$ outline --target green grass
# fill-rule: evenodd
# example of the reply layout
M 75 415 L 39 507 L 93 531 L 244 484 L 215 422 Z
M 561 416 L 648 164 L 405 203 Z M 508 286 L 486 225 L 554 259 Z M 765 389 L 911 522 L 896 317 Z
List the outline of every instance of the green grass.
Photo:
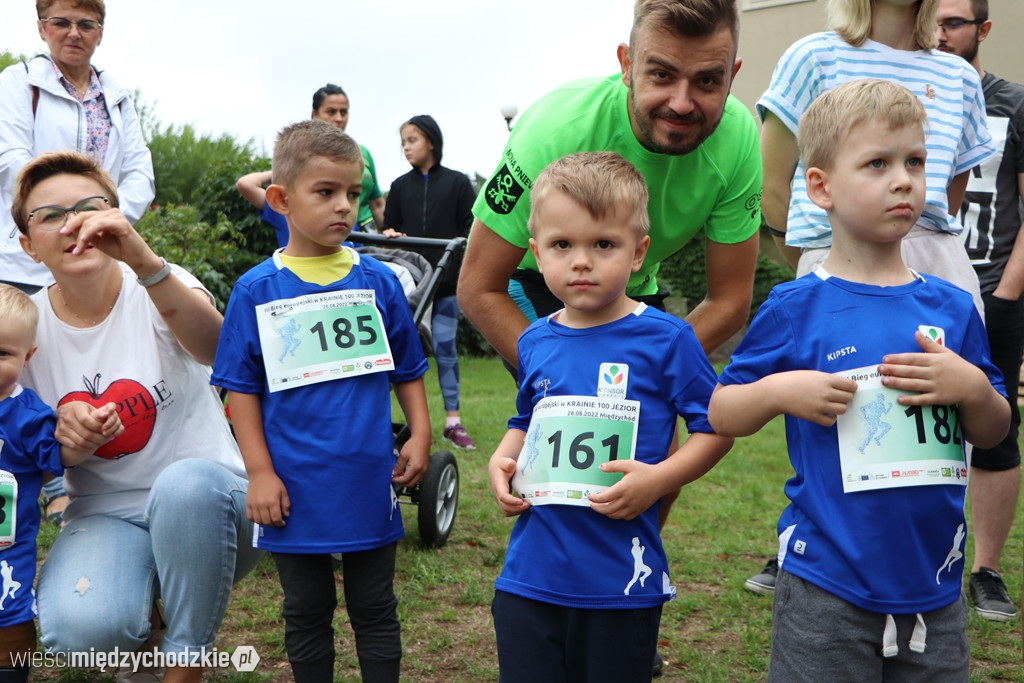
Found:
M 705 682 L 765 680 L 770 646 L 771 599 L 744 591 L 743 580 L 760 569 L 775 549 L 775 525 L 784 504 L 783 484 L 790 474 L 781 420 L 775 420 L 756 436 L 740 440 L 726 458 L 705 477 L 684 489 L 673 510 L 664 536 L 678 598 L 664 606 L 659 648 L 667 663 L 663 680 Z M 480 448 L 474 452 L 456 451 L 461 480 L 459 509 L 449 543 L 441 549 L 426 549 L 419 543 L 415 506 L 403 508 L 407 537 L 400 543 L 395 578 L 404 643 L 403 680 L 432 682 L 497 680 L 497 662 L 489 608 L 494 578 L 500 570 L 512 521 L 501 516 L 491 498 L 486 475 L 486 461 L 506 430 L 507 420 L 514 408 L 515 385 L 496 358 L 470 358 L 462 360 L 462 420 Z M 225 683 L 275 683 L 291 680 L 284 653 L 280 608 L 281 594 L 271 562 L 267 559 L 236 587 L 217 646 L 225 650 L 252 644 L 263 658 L 255 676 L 218 672 L 207 679 Z M 972 682 L 1023 681 L 1020 620 L 1003 625 L 983 621 L 972 613 L 967 627 L 972 645 Z M 337 681 L 359 681 L 352 635 L 344 609 L 337 612 Z M 1003 554 L 1003 574 L 1012 596 L 1020 598 L 1024 530 L 1017 524 Z M 435 449 L 450 448 L 440 440 L 444 414 L 433 370 L 425 379 L 434 425 Z M 35 680 L 83 681 L 97 678 L 56 677 L 56 672 L 37 672 Z M 970 542 L 965 565 L 969 566 L 972 558 Z M 47 546 L 53 535 L 49 531 L 42 544 Z

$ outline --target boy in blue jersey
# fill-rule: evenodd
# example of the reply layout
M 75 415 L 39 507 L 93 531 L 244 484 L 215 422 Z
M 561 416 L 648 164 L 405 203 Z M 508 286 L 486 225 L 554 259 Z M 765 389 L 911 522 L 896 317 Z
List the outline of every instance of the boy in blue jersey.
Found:
M 548 287 L 564 304 L 564 308 L 533 323 L 518 339 L 518 414 L 489 462 L 489 477 L 493 495 L 504 515 L 520 515 L 513 529 L 492 606 L 501 680 L 616 682 L 650 680 L 663 603 L 675 597 L 658 528 L 660 498 L 707 473 L 730 449 L 733 440 L 714 434 L 706 418 L 706 408 L 716 377 L 689 324 L 625 296 L 629 275 L 640 268 L 649 245 L 646 185 L 634 166 L 614 152 L 573 154 L 553 162 L 539 175 L 532 189 L 529 244 Z M 683 416 L 691 435 L 681 448 L 666 456 L 677 416 Z
M 272 552 L 284 592 L 285 644 L 295 681 L 333 681 L 335 655 L 332 622 L 337 602 L 332 554 L 341 553 L 345 596 L 363 680 L 398 681 L 402 645 L 393 586 L 396 542 L 404 533 L 393 485 L 411 486 L 421 478 L 428 464 L 431 433 L 423 380 L 426 361 L 401 284 L 391 270 L 374 259 L 341 245 L 354 226 L 364 164 L 358 145 L 335 126 L 312 119 L 283 129 L 274 147 L 274 183 L 267 188 L 266 201 L 289 220 L 288 245 L 239 279 L 228 303 L 211 381 L 227 389 L 233 422 L 250 481 L 246 500 L 248 517 L 259 525 L 255 544 Z M 395 460 L 391 421 L 390 386 L 394 390 L 412 434 Z M 324 496 L 324 484 L 331 486 L 331 495 Z
M 0 283 L 0 681 L 15 683 L 28 680 L 31 654 L 36 650 L 35 606 L 36 542 L 41 513 L 37 502 L 45 472 L 59 476 L 63 473 L 62 466 L 72 466 L 92 455 L 94 449 L 73 448 L 58 442 L 55 437 L 56 415 L 32 390 L 21 387 L 19 380 L 21 372 L 35 351 L 38 310 L 27 294 L 11 286 Z M 113 402 L 92 409 L 92 417 L 103 432 L 113 438 L 124 430 Z
M 1001 441 L 1010 420 L 1000 373 L 990 362 L 986 334 L 970 295 L 940 279 L 906 268 L 899 247 L 921 212 L 925 196 L 925 110 L 915 96 L 900 85 L 867 78 L 841 85 L 820 96 L 800 119 L 798 142 L 810 199 L 827 211 L 834 236 L 831 253 L 818 271 L 774 288 L 722 375 L 709 407 L 709 421 L 721 434 L 751 435 L 776 415 L 785 414 L 788 446 L 795 475 L 785 486 L 790 503 L 779 520 L 779 574 L 775 592 L 769 681 L 859 680 L 968 680 L 969 648 L 965 631 L 967 614 L 962 585 L 966 474 L 964 440 L 985 448 Z

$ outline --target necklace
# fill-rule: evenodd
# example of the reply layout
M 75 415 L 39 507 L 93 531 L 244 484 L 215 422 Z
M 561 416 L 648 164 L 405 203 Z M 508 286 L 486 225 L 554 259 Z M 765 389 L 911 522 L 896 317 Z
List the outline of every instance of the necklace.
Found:
M 59 295 L 62 302 L 65 307 L 72 315 L 90 326 L 95 326 L 105 319 L 113 309 L 117 302 L 121 292 L 120 288 L 118 292 L 109 308 L 104 313 L 101 317 L 95 320 L 90 320 L 81 316 L 73 309 L 72 309 L 63 296 L 63 295 L 60 285 L 57 285 Z

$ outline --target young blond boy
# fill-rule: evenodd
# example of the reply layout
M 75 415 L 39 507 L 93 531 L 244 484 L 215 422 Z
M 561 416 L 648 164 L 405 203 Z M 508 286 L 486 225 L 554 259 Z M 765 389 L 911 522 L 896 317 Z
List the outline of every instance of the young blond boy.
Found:
M 575 680 L 619 682 L 650 679 L 663 603 L 675 597 L 658 529 L 659 499 L 706 473 L 729 449 L 733 440 L 714 434 L 706 420 L 706 406 L 716 378 L 689 324 L 631 299 L 624 293 L 630 274 L 640 268 L 649 243 L 646 186 L 640 173 L 617 153 L 576 153 L 551 163 L 533 183 L 529 244 L 548 287 L 564 304 L 564 308 L 532 324 L 518 339 L 518 413 L 489 463 L 490 488 L 504 515 L 520 515 L 513 529 L 492 606 L 502 680 Z M 683 416 L 691 433 L 683 447 L 666 456 L 677 416 Z
M 60 444 L 55 437 L 56 417 L 52 409 L 40 400 L 35 393 L 19 384 L 20 374 L 34 353 L 38 310 L 27 294 L 14 287 L 0 283 L 0 680 L 14 682 L 27 680 L 30 669 L 30 657 L 36 648 L 34 582 L 36 570 L 36 537 L 39 529 L 40 511 L 37 503 L 44 473 L 61 476 L 64 466 L 72 466 L 92 455 L 94 449 L 77 449 Z M 91 409 L 94 417 L 111 439 L 124 430 L 113 403 Z
M 274 183 L 267 188 L 267 202 L 289 221 L 288 245 L 239 279 L 228 304 L 211 381 L 228 389 L 232 417 L 249 478 L 247 505 L 249 518 L 260 525 L 255 543 L 273 554 L 284 593 L 285 642 L 295 681 L 333 681 L 334 646 L 333 615 L 337 603 L 332 553 L 342 553 L 345 595 L 363 680 L 398 681 L 402 646 L 393 585 L 396 541 L 404 535 L 393 484 L 411 486 L 422 477 L 428 462 L 431 432 L 422 376 L 427 366 L 405 295 L 393 272 L 375 260 L 342 246 L 356 219 L 364 164 L 358 144 L 335 127 L 314 119 L 284 128 L 274 146 Z M 389 389 L 392 385 L 412 434 L 395 461 Z
M 985 330 L 970 295 L 944 281 L 906 268 L 899 245 L 920 214 L 925 198 L 925 111 L 915 96 L 900 85 L 867 78 L 842 85 L 818 97 L 800 120 L 798 141 L 810 199 L 828 212 L 833 234 L 832 252 L 816 272 L 774 288 L 722 375 L 709 407 L 709 421 L 721 434 L 751 435 L 776 415 L 785 414 L 790 458 L 796 474 L 785 486 L 790 503 L 778 523 L 780 571 L 774 601 L 770 681 L 859 680 L 967 680 L 969 660 L 962 582 L 966 472 L 964 439 L 983 447 L 999 442 L 1010 421 L 1000 373 L 990 362 Z

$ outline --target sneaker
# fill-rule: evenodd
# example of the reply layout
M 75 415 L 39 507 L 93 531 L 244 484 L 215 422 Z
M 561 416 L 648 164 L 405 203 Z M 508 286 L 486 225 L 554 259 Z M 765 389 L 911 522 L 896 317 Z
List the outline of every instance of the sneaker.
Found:
M 999 573 L 987 567 L 981 567 L 979 571 L 971 573 L 969 581 L 969 587 L 971 596 L 978 614 L 984 619 L 992 621 L 1008 621 L 1014 619 L 1017 615 L 1017 611 L 1009 596 L 1007 589 Z
M 165 672 L 164 667 L 146 666 L 141 664 L 137 669 L 127 668 L 119 669 L 116 675 L 116 683 L 160 683 L 163 679 Z M 151 631 L 147 639 L 137 651 L 139 653 L 150 651 L 155 653 L 159 651 L 168 628 L 164 625 L 159 628 Z M 160 618 L 162 623 L 163 617 L 161 606 L 160 611 Z M 147 660 L 150 664 L 155 664 L 155 660 Z
M 476 450 L 476 443 L 470 438 L 465 428 L 460 424 L 455 424 L 445 428 L 443 432 L 443 437 L 448 441 L 458 448 L 466 450 Z
M 652 668 L 652 677 L 660 677 L 663 671 L 664 663 L 662 658 L 658 652 L 655 652 Z
M 761 572 L 747 579 L 744 585 L 746 589 L 755 593 L 766 595 L 772 595 L 775 590 L 776 579 L 779 571 L 778 558 L 771 558 Z

